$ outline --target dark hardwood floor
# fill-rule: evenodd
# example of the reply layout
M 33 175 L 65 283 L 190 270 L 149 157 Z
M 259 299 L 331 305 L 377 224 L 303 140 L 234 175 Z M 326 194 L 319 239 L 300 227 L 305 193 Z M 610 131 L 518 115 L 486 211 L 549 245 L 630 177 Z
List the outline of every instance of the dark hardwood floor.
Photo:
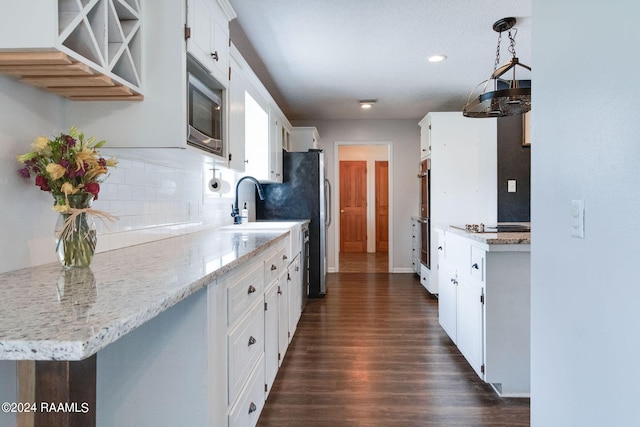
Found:
M 378 273 L 378 272 L 385 273 L 389 272 L 388 254 L 385 252 L 361 253 L 349 253 L 341 252 L 339 255 L 339 271 L 342 273 L 359 273 L 363 272 Z
M 260 418 L 258 426 L 529 426 L 529 399 L 500 399 L 489 386 L 479 379 L 438 323 L 437 301 L 427 293 L 414 274 L 358 273 L 336 273 L 328 275 L 327 294 L 323 299 L 309 299 Z

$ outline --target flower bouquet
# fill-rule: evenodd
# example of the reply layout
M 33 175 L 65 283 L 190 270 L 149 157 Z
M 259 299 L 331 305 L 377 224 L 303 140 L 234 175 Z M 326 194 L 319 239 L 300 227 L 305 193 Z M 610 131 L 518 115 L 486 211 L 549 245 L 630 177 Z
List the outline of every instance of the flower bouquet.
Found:
M 28 179 L 35 175 L 35 185 L 43 191 L 51 192 L 54 198 L 53 209 L 61 214 L 55 232 L 55 243 L 60 262 L 65 268 L 78 267 L 85 267 L 89 265 L 95 252 L 96 234 L 93 216 L 112 221 L 116 219 L 104 212 L 91 209 L 92 200 L 97 200 L 100 189 L 100 183 L 107 177 L 109 167 L 115 167 L 118 161 L 114 158 L 104 159 L 97 150 L 104 145 L 105 141 L 96 142 L 95 137 L 87 138 L 74 127 L 67 133 L 62 133 L 53 139 L 42 136 L 36 138 L 33 142 L 31 151 L 16 158 L 25 165 L 18 171 L 23 178 Z

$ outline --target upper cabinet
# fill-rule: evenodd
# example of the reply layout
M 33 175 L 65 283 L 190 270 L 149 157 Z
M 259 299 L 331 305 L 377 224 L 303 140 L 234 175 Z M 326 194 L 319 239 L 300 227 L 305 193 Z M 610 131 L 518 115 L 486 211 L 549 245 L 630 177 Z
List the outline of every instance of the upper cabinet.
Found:
M 159 2 L 147 1 L 141 2 L 144 24 L 141 28 L 144 52 L 142 59 L 145 95 L 144 101 L 136 103 L 129 102 L 113 103 L 94 102 L 70 103 L 66 105 L 66 116 L 85 133 L 107 141 L 106 149 L 126 148 L 129 157 L 137 156 L 147 160 L 153 155 L 154 161 L 179 167 L 190 168 L 202 163 L 219 163 L 226 167 L 228 160 L 227 156 L 220 157 L 191 146 L 187 144 L 188 119 L 187 94 L 187 65 L 189 37 L 188 32 L 187 0 L 181 1 Z M 213 70 L 205 68 L 204 72 L 222 88 L 222 138 L 224 144 L 228 144 L 228 88 L 228 74 L 223 81 L 211 77 Z M 135 151 L 131 148 L 181 148 L 179 161 L 174 150 L 149 150 Z
M 291 134 L 290 148 L 289 151 L 298 152 L 307 151 L 310 149 L 317 149 L 318 147 L 320 137 L 318 132 L 315 127 L 296 127 L 292 129 Z
M 209 0 L 187 0 L 188 7 L 187 14 L 188 20 L 186 29 L 187 37 L 187 50 L 204 67 L 209 70 L 218 81 L 223 82 L 228 81 L 229 55 L 229 21 L 237 16 L 227 1 Z
M 282 182 L 283 178 L 282 169 L 282 154 L 289 144 L 290 124 L 271 96 L 237 49 L 233 44 L 230 48 L 229 113 L 229 144 L 230 158 L 229 167 L 237 171 L 246 173 L 263 182 Z
M 431 117 L 428 115 L 419 122 L 420 130 L 420 159 L 422 160 L 430 156 L 431 152 Z
M 3 24 L 0 28 L 0 73 L 16 76 L 21 82 L 39 87 L 74 100 L 142 100 L 142 39 L 141 32 L 142 12 L 139 0 L 95 0 L 91 1 L 69 0 L 31 0 L 27 2 L 5 1 L 2 7 Z

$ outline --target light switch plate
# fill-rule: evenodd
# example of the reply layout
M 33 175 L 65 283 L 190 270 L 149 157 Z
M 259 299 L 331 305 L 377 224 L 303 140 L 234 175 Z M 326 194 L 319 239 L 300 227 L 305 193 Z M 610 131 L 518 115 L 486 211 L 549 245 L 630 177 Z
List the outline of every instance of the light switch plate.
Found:
M 516 192 L 516 180 L 508 180 L 508 192 Z
M 584 238 L 584 200 L 572 200 L 571 203 L 570 216 L 571 214 L 571 237 Z

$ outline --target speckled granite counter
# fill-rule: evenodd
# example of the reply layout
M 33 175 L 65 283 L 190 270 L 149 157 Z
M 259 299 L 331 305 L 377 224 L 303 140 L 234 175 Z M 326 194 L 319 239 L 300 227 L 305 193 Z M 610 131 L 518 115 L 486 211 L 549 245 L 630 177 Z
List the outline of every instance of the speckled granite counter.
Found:
M 207 285 L 222 275 L 283 239 L 290 233 L 286 230 L 245 233 L 221 230 L 210 230 L 98 254 L 94 258 L 91 269 L 64 271 L 57 263 L 0 274 L 0 360 L 82 360 L 94 354 L 116 340 Z
M 436 225 L 435 227 L 445 231 L 445 232 L 459 235 L 481 243 L 487 245 L 487 250 L 495 250 L 502 246 L 498 245 L 530 245 L 531 241 L 531 232 L 510 232 L 488 233 L 481 233 L 468 231 L 446 225 Z M 513 246 L 511 249 L 516 250 Z

